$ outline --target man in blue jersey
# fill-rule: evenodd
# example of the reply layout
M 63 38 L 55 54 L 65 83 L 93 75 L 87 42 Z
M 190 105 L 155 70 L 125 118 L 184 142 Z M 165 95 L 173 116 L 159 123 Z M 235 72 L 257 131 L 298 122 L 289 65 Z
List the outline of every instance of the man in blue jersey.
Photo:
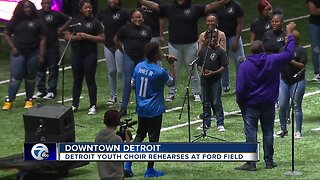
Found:
M 174 58 L 170 56 L 168 59 L 171 77 L 165 69 L 157 65 L 157 62 L 161 60 L 162 54 L 159 44 L 151 42 L 145 45 L 144 52 L 145 56 L 145 60 L 141 62 L 135 67 L 133 76 L 131 82 L 132 87 L 135 87 L 136 93 L 136 109 L 138 116 L 138 127 L 135 139 L 134 138 L 133 142 L 142 142 L 148 133 L 149 138 L 149 142 L 159 142 L 160 131 L 162 122 L 162 115 L 165 111 L 164 100 L 164 85 L 173 86 L 174 84 L 174 77 L 172 72 L 174 72 L 173 64 Z M 148 162 L 148 167 L 143 177 L 156 177 L 163 176 L 164 172 L 155 170 L 153 167 L 155 162 Z M 131 169 L 132 162 L 127 162 L 124 169 L 125 177 L 132 177 L 133 173 Z

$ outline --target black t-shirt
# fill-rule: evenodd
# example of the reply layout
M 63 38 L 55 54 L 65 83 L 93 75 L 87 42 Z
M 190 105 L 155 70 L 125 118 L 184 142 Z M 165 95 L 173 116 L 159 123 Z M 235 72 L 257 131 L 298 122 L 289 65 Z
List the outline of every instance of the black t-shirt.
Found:
M 158 37 L 160 36 L 160 32 L 159 19 L 160 15 L 159 12 L 154 11 L 149 9 L 145 6 L 142 5 L 138 3 L 137 6 L 138 8 L 142 8 L 145 14 L 144 23 L 145 25 L 149 26 L 152 30 L 152 37 Z M 164 2 L 160 0 L 149 0 L 158 4 L 164 4 Z
M 70 24 L 75 24 L 79 23 L 81 24 L 80 26 L 72 27 L 69 28 L 69 32 L 73 32 L 76 33 L 81 32 L 96 36 L 102 34 L 103 34 L 103 28 L 101 24 L 97 19 L 91 18 L 85 19 L 80 17 L 76 17 L 71 20 Z M 72 51 L 86 55 L 92 53 L 97 53 L 97 43 L 93 42 L 89 40 L 81 40 L 79 41 L 73 41 L 71 45 L 72 47 Z
M 110 47 L 115 45 L 113 41 L 113 39 L 116 34 L 121 27 L 122 26 L 126 24 L 130 19 L 128 11 L 124 9 L 120 8 L 113 8 L 107 7 L 107 8 L 101 11 L 97 14 L 97 19 L 102 22 L 103 26 L 104 26 L 105 46 L 109 48 Z
M 285 32 L 281 30 L 279 31 L 270 30 L 266 32 L 265 33 L 262 40 L 263 42 L 266 53 L 270 54 L 273 53 L 277 53 L 281 50 L 279 49 L 285 45 L 285 38 L 286 34 Z
M 215 71 L 222 67 L 223 65 L 226 69 L 228 65 L 227 53 L 220 47 L 217 47 L 213 49 L 207 47 L 202 48 L 199 53 L 199 58 L 197 61 L 197 66 L 201 66 L 202 67 L 204 60 L 205 59 L 204 69 L 212 70 Z M 202 84 L 206 83 L 210 83 L 211 84 L 216 82 L 220 80 L 221 78 L 221 74 L 208 78 L 203 78 L 205 77 L 201 76 L 201 80 Z
M 62 13 L 60 13 L 55 11 L 51 11 L 47 12 L 42 10 L 39 10 L 39 14 L 38 12 L 41 21 L 44 25 L 45 26 L 46 42 L 46 48 L 49 48 L 54 46 L 58 46 L 58 28 L 70 19 L 71 17 L 68 16 Z
M 309 19 L 309 23 L 313 24 L 320 25 L 320 15 L 310 15 Z M 320 1 L 318 0 L 308 0 L 305 2 L 309 3 L 307 2 L 312 2 L 316 7 L 317 8 L 319 9 L 320 7 Z
M 28 55 L 38 50 L 39 49 L 40 41 L 40 36 L 45 34 L 44 29 L 44 27 L 40 20 L 41 19 L 25 19 L 27 20 L 22 20 L 16 23 L 12 21 L 11 21 L 7 24 L 6 29 L 9 33 L 11 35 L 13 35 L 13 42 L 15 46 L 22 55 Z
M 205 5 L 202 5 L 198 4 L 192 5 L 188 8 L 186 7 L 184 8 L 173 5 L 159 4 L 160 10 L 160 15 L 168 18 L 169 24 L 169 42 L 171 43 L 182 44 L 186 44 L 196 42 L 198 39 L 198 24 L 197 26 L 198 19 L 205 16 Z
M 212 12 L 218 16 L 218 18 L 219 24 L 218 29 L 224 32 L 227 38 L 231 36 L 232 36 L 236 35 L 237 19 L 243 17 L 244 15 L 243 11 L 240 5 L 237 1 L 231 0 L 230 2 L 226 4 L 223 8 L 220 8 Z
M 136 25 L 132 23 L 129 23 L 121 27 L 117 34 L 118 37 L 122 44 L 123 44 L 125 52 L 131 59 L 137 62 L 138 61 L 143 59 L 144 58 L 144 54 L 143 52 L 145 44 L 151 40 L 151 37 L 152 33 L 151 28 L 145 25 L 140 26 L 136 26 Z
M 294 79 L 294 75 L 300 71 L 302 69 L 300 69 L 289 64 L 287 64 L 283 69 L 281 73 L 281 78 L 285 83 L 289 84 L 293 84 L 302 80 L 305 78 L 305 73 L 302 73 L 295 78 Z M 298 45 L 297 45 L 294 50 L 294 56 L 293 60 L 305 64 L 307 63 L 307 53 L 305 49 L 302 46 Z M 280 51 L 282 52 L 284 51 L 284 47 L 282 47 Z
M 255 33 L 255 39 L 253 40 L 260 40 L 262 41 L 264 33 L 267 31 L 271 30 L 272 29 L 271 20 L 270 18 L 259 18 L 257 19 L 251 24 L 250 31 L 254 33 Z

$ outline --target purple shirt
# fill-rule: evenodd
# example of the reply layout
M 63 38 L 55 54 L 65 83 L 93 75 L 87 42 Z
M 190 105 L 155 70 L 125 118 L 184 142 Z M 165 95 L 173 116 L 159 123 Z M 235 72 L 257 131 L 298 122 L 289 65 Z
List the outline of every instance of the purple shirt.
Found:
M 247 60 L 240 65 L 239 70 L 237 75 L 236 86 L 236 100 L 240 107 L 243 106 L 249 107 L 274 106 L 278 97 L 279 89 L 280 73 L 283 67 L 294 58 L 294 49 L 295 45 L 294 40 L 292 34 L 288 38 L 288 42 L 285 48 L 285 51 L 280 53 L 274 54 L 267 54 L 265 53 L 248 55 Z

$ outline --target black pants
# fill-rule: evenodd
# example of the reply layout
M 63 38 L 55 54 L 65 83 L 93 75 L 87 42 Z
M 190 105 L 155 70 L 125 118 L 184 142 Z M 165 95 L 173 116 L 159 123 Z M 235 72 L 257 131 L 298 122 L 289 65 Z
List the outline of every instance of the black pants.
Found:
M 73 85 L 73 98 L 72 105 L 76 107 L 80 106 L 79 105 L 79 101 L 82 89 L 83 78 L 84 79 L 85 78 L 88 89 L 90 101 L 90 107 L 94 105 L 96 105 L 97 99 L 97 87 L 96 83 L 95 78 L 97 63 L 97 55 L 96 53 L 92 53 L 85 55 L 78 53 L 74 53 L 73 51 L 72 56 L 72 67 L 74 80 Z
M 138 125 L 137 134 L 133 142 L 142 142 L 145 138 L 148 133 L 149 138 L 149 142 L 159 142 L 160 133 L 162 122 L 162 113 L 161 115 L 153 117 L 148 118 L 146 117 L 142 117 L 138 116 Z M 153 161 L 149 161 L 148 164 L 148 168 L 153 168 L 154 164 L 154 162 Z

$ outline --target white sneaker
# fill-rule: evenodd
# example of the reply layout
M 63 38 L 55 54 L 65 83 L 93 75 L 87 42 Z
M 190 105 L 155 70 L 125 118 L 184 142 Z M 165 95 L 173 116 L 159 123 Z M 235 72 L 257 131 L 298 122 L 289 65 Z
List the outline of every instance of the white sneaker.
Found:
M 42 98 L 48 100 L 49 100 L 55 97 L 54 93 L 50 92 L 49 92 Z
M 90 109 L 89 107 L 88 114 L 89 115 L 93 115 L 97 114 L 96 106 L 94 104 Z
M 77 112 L 78 111 L 78 107 L 72 106 L 72 110 L 73 112 Z
M 109 99 L 108 100 L 106 103 L 108 105 L 112 105 L 116 103 L 117 102 L 117 98 L 118 97 L 114 96 Z
M 174 100 L 175 94 L 170 94 L 172 93 L 168 94 L 168 95 L 165 99 L 165 101 L 170 102 L 172 102 Z
M 202 124 L 195 129 L 199 130 L 203 130 L 203 124 Z M 210 129 L 210 127 L 206 125 L 205 124 L 204 130 Z
M 199 94 L 194 94 L 194 101 L 197 102 L 201 102 L 201 98 Z
M 314 76 L 312 80 L 313 81 L 319 81 L 320 79 L 320 75 L 318 74 L 314 74 Z
M 297 131 L 296 131 L 294 135 L 294 138 L 297 139 L 301 139 L 302 137 L 302 133 Z
M 220 125 L 222 126 L 218 126 L 217 129 L 219 132 L 224 132 L 225 130 L 224 126 Z
M 32 98 L 35 99 L 37 99 L 42 98 L 46 95 L 42 93 L 38 91 L 38 92 L 33 95 Z

